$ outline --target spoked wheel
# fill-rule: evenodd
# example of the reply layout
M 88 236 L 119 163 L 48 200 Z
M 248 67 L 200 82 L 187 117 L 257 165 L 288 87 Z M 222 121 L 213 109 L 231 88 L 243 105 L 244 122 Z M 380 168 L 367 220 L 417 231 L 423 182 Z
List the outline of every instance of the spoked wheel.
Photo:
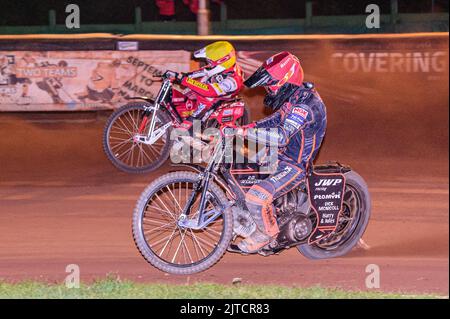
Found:
M 121 107 L 114 112 L 108 120 L 104 129 L 103 142 L 104 150 L 108 158 L 114 166 L 123 171 L 130 173 L 143 173 L 153 171 L 162 165 L 168 158 L 170 151 L 170 129 L 158 140 L 149 146 L 136 140 L 136 135 L 148 135 L 150 124 L 150 118 L 143 125 L 144 106 L 150 106 L 150 104 L 143 102 L 133 102 Z M 171 120 L 163 111 L 157 111 L 155 130 Z
M 346 179 L 346 183 L 344 191 L 343 208 L 339 216 L 338 225 L 335 231 L 327 237 L 311 245 L 305 244 L 297 246 L 299 251 L 308 258 L 313 259 L 320 259 L 338 257 L 347 254 L 357 243 L 364 233 L 370 217 L 371 209 L 370 195 L 366 184 L 362 178 L 355 171 L 351 171 L 345 174 Z
M 205 208 L 206 212 L 218 212 L 218 216 L 210 223 L 201 229 L 195 229 L 190 227 L 180 226 L 179 217 L 186 204 L 198 178 L 197 174 L 190 172 L 172 172 L 161 177 L 148 186 L 141 196 L 134 211 L 133 222 L 133 234 L 136 245 L 143 256 L 150 264 L 163 271 L 174 274 L 190 274 L 203 271 L 215 264 L 222 256 L 226 250 L 232 238 L 232 219 L 231 212 L 224 210 L 228 201 L 221 189 L 214 183 L 210 184 Z M 189 221 L 197 222 L 199 212 L 200 194 L 198 194 L 190 210 Z

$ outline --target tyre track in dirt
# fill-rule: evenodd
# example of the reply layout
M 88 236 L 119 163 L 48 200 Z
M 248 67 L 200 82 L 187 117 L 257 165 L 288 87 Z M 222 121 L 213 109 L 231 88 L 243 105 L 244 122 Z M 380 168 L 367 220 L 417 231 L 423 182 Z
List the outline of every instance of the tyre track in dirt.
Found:
M 448 109 L 448 105 L 435 106 L 439 111 L 434 117 L 443 119 L 438 125 L 432 121 L 422 127 L 415 127 L 422 131 L 410 138 L 389 139 L 381 133 L 374 134 L 371 127 L 361 131 L 365 123 L 358 122 L 343 127 L 343 118 L 352 112 L 341 115 L 339 110 L 329 110 L 330 125 L 318 162 L 336 159 L 349 164 L 366 179 L 372 194 L 373 206 L 372 220 L 364 237 L 371 250 L 356 250 L 346 257 L 332 260 L 309 261 L 293 249 L 272 257 L 227 255 L 215 266 L 202 274 L 190 276 L 174 276 L 161 273 L 146 263 L 135 248 L 131 234 L 131 215 L 136 200 L 146 185 L 160 175 L 173 169 L 168 163 L 153 174 L 134 176 L 119 172 L 108 163 L 101 150 L 101 134 L 105 119 L 87 114 L 65 115 L 66 121 L 37 121 L 30 115 L 0 115 L 0 278 L 15 281 L 33 279 L 61 283 L 66 276 L 65 265 L 76 263 L 81 267 L 82 280 L 90 280 L 112 274 L 128 279 L 146 282 L 181 283 L 200 281 L 230 283 L 234 277 L 242 278 L 243 283 L 276 284 L 303 286 L 317 285 L 365 290 L 366 265 L 377 264 L 381 271 L 381 290 L 448 295 L 449 270 L 448 255 L 449 248 Z M 408 125 L 416 125 L 399 118 L 388 123 L 387 131 L 410 129 Z M 441 132 L 439 139 L 429 143 L 428 132 Z M 253 111 L 253 116 L 258 118 L 263 115 Z

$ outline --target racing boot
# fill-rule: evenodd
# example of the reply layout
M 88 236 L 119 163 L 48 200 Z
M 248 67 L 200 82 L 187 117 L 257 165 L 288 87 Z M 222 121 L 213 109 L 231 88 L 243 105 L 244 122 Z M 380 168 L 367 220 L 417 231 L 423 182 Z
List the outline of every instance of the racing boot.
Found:
M 258 252 L 259 250 L 268 244 L 269 244 L 272 238 L 258 229 L 257 227 L 254 232 L 248 237 L 241 241 L 238 245 L 239 249 L 243 252 L 249 254 Z

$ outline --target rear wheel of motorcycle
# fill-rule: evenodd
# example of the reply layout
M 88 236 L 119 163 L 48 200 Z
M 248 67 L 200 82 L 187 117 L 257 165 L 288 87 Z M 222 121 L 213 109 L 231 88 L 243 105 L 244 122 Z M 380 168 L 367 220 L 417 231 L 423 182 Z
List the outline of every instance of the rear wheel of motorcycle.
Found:
M 151 183 L 144 191 L 137 202 L 133 216 L 133 236 L 137 247 L 145 259 L 152 265 L 160 270 L 168 273 L 185 275 L 197 273 L 206 270 L 220 260 L 228 247 L 232 237 L 233 230 L 231 209 L 224 209 L 228 203 L 226 196 L 218 185 L 211 181 L 208 188 L 207 209 L 217 209 L 222 211 L 221 215 L 204 229 L 198 230 L 180 227 L 177 223 L 178 218 L 185 205 L 194 185 L 198 179 L 198 174 L 192 172 L 180 171 L 166 174 Z M 200 201 L 200 194 L 195 201 L 189 217 L 195 219 L 196 209 Z
M 152 106 L 147 102 L 131 102 L 117 109 L 109 118 L 106 123 L 103 136 L 103 146 L 105 154 L 115 167 L 127 173 L 145 173 L 153 171 L 160 167 L 169 157 L 171 145 L 170 138 L 170 127 L 166 132 L 158 141 L 151 145 L 140 143 L 133 140 L 134 135 L 138 134 L 139 128 L 144 110 L 144 106 Z M 164 112 L 158 109 L 157 114 L 158 121 L 155 129 L 164 124 L 170 122 L 170 117 Z M 149 131 L 150 121 L 149 121 L 141 134 L 145 134 Z
M 298 245 L 297 248 L 301 254 L 310 259 L 325 259 L 339 257 L 348 254 L 358 242 L 363 235 L 367 227 L 370 218 L 371 210 L 371 200 L 367 185 L 361 176 L 353 171 L 351 171 L 345 174 L 346 180 L 346 186 L 344 192 L 344 200 L 343 209 L 340 215 L 338 227 L 335 232 L 326 238 L 318 242 L 311 245 L 307 244 Z

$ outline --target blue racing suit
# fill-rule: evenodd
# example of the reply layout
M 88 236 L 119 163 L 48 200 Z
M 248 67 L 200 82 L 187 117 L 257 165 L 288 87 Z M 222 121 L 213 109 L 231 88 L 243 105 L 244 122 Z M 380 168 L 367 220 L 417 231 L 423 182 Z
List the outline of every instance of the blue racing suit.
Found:
M 326 114 L 326 107 L 313 85 L 308 83 L 298 87 L 295 91 L 279 110 L 270 116 L 255 123 L 255 127 L 247 131 L 247 138 L 251 140 L 261 139 L 261 134 L 270 134 L 273 139 L 275 129 L 275 138 L 279 148 L 277 170 L 267 178 L 250 188 L 246 195 L 246 205 L 255 222 L 260 230 L 270 236 L 275 236 L 279 231 L 272 203 L 277 198 L 285 194 L 304 182 L 307 168 L 313 161 L 318 152 L 325 134 L 327 121 Z

